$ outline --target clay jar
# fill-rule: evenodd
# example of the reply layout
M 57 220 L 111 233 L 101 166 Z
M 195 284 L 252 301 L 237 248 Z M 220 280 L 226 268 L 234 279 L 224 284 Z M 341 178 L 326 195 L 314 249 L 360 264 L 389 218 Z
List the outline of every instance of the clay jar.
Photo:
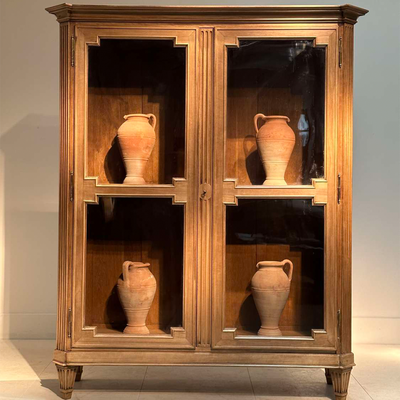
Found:
M 146 319 L 154 298 L 157 284 L 155 278 L 149 269 L 150 264 L 146 263 L 126 261 L 123 265 L 123 280 L 118 279 L 118 291 L 120 300 L 127 318 L 128 323 L 123 333 L 136 334 L 149 334 L 149 330 L 146 326 Z
M 288 124 L 290 121 L 289 117 L 276 115 L 270 116 L 266 116 L 263 114 L 257 114 L 254 118 L 254 123 L 257 134 L 256 139 L 257 145 L 261 159 L 266 175 L 266 179 L 262 185 L 287 185 L 284 176 L 290 158 L 295 144 L 295 134 Z M 258 130 L 258 121 L 261 117 L 265 124 Z
M 145 168 L 155 144 L 155 135 L 156 117 L 152 114 L 130 114 L 124 116 L 125 122 L 119 127 L 117 135 L 123 159 L 127 174 L 123 182 L 125 184 L 131 184 L 135 185 L 146 184 L 144 177 Z
M 257 264 L 257 270 L 251 281 L 251 289 L 254 301 L 261 320 L 261 327 L 257 333 L 261 336 L 281 336 L 282 334 L 278 326 L 280 318 L 287 301 L 289 294 L 293 271 L 293 264 L 290 260 L 286 259 L 280 262 L 276 261 L 262 261 Z M 286 264 L 290 265 L 288 275 L 284 272 L 283 268 Z

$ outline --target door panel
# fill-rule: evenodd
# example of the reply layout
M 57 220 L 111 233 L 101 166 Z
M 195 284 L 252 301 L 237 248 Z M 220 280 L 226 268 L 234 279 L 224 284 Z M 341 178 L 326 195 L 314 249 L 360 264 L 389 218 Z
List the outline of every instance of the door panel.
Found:
M 261 29 L 217 27 L 215 41 L 215 108 L 213 176 L 213 282 L 212 287 L 213 309 L 212 348 L 260 349 L 269 350 L 277 348 L 287 351 L 310 349 L 332 352 L 336 347 L 336 240 L 336 127 L 333 123 L 336 119 L 337 32 L 335 26 L 329 25 L 316 29 L 299 30 L 293 26 L 265 25 Z M 259 261 L 281 261 L 285 259 L 292 260 L 294 270 L 290 293 L 279 322 L 280 336 L 262 336 L 257 334 L 261 322 L 251 291 L 251 280 Z M 266 116 L 276 115 L 288 117 L 295 136 L 295 144 L 284 175 L 286 185 L 268 184 L 256 141 L 256 130 L 253 117 L 261 113 Z
M 183 28 L 164 28 L 142 25 L 127 27 L 95 27 L 83 24 L 76 26 L 75 94 L 76 99 L 75 132 L 75 165 L 74 172 L 75 192 L 74 293 L 71 320 L 73 324 L 72 339 L 73 347 L 88 348 L 160 348 L 193 349 L 195 341 L 195 278 L 196 268 L 195 247 L 196 235 L 194 218 L 197 201 L 195 194 L 197 190 L 195 124 L 195 57 L 196 29 Z M 157 290 L 146 320 L 150 333 L 146 335 L 123 333 L 127 320 L 118 296 L 117 282 L 122 273 L 122 266 L 125 261 L 148 263 L 157 283 Z M 123 184 L 126 173 L 116 133 L 126 114 L 154 114 L 156 139 L 154 148 L 146 165 L 143 185 Z

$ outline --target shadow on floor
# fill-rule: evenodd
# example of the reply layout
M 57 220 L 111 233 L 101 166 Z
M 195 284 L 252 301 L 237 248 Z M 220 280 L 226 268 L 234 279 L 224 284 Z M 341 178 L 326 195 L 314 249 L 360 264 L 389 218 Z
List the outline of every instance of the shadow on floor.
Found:
M 142 383 L 142 379 L 91 379 L 83 380 L 83 377 L 81 382 L 75 382 L 74 388 L 77 392 L 81 391 L 122 392 L 129 392 L 133 394 L 139 392 Z M 59 383 L 58 379 L 41 379 L 41 386 L 50 390 L 54 393 L 59 396 L 60 393 L 59 388 Z
M 118 393 L 129 392 L 133 395 L 140 392 L 140 399 L 153 398 L 164 393 L 170 398 L 175 393 L 177 399 L 189 399 L 208 398 L 213 399 L 218 397 L 252 399 L 256 397 L 295 399 L 309 399 L 313 398 L 335 400 L 332 387 L 326 384 L 324 373 L 321 369 L 309 370 L 305 369 L 261 368 L 254 369 L 253 377 L 251 382 L 243 379 L 235 379 L 236 373 L 233 372 L 236 368 L 232 368 L 232 373 L 223 373 L 220 377 L 217 371 L 219 367 L 191 367 L 192 371 L 188 373 L 188 367 L 149 367 L 146 377 L 127 379 L 93 379 L 96 374 L 96 367 L 90 367 L 90 377 L 85 379 L 84 372 L 81 381 L 75 383 L 74 389 L 77 393 L 82 392 L 112 392 L 114 397 L 118 398 Z M 42 386 L 59 395 L 58 379 L 41 379 Z M 208 380 L 207 374 L 202 373 L 202 368 L 210 370 L 215 369 L 216 378 Z M 158 369 L 163 378 L 156 378 Z M 165 373 L 161 372 L 165 368 Z M 247 371 L 243 371 L 245 375 Z

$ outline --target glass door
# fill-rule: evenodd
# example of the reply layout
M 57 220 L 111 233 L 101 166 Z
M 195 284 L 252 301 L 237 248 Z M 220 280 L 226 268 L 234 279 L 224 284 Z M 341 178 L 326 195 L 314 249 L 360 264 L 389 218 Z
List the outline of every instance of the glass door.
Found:
M 149 26 L 115 28 L 111 26 L 98 28 L 83 25 L 76 28 L 75 94 L 76 98 L 75 157 L 75 170 L 72 178 L 75 184 L 74 296 L 71 317 L 73 324 L 72 342 L 74 347 L 165 348 L 193 348 L 195 337 L 193 308 L 195 303 L 195 229 L 193 216 L 196 205 L 194 194 L 196 184 L 194 127 L 195 81 L 195 31 L 190 29 L 162 29 Z
M 334 351 L 336 347 L 336 278 L 335 274 L 336 254 L 336 135 L 334 123 L 336 110 L 335 90 L 337 33 L 335 29 L 302 30 L 266 26 L 256 30 L 218 28 L 216 32 L 216 89 L 214 150 L 213 203 L 213 312 L 212 347 L 217 348 L 251 348 L 292 350 L 310 348 Z

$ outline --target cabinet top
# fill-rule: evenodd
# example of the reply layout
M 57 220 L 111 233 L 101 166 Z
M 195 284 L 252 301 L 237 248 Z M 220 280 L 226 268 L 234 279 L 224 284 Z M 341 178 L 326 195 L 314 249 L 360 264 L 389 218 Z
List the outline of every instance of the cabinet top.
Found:
M 205 23 L 255 23 L 259 22 L 268 23 L 346 23 L 355 24 L 358 17 L 365 15 L 368 10 L 351 5 L 317 5 L 303 6 L 299 5 L 267 6 L 145 6 L 101 5 L 87 5 L 63 3 L 58 5 L 46 8 L 49 13 L 54 14 L 59 22 L 135 22 L 168 22 Z

